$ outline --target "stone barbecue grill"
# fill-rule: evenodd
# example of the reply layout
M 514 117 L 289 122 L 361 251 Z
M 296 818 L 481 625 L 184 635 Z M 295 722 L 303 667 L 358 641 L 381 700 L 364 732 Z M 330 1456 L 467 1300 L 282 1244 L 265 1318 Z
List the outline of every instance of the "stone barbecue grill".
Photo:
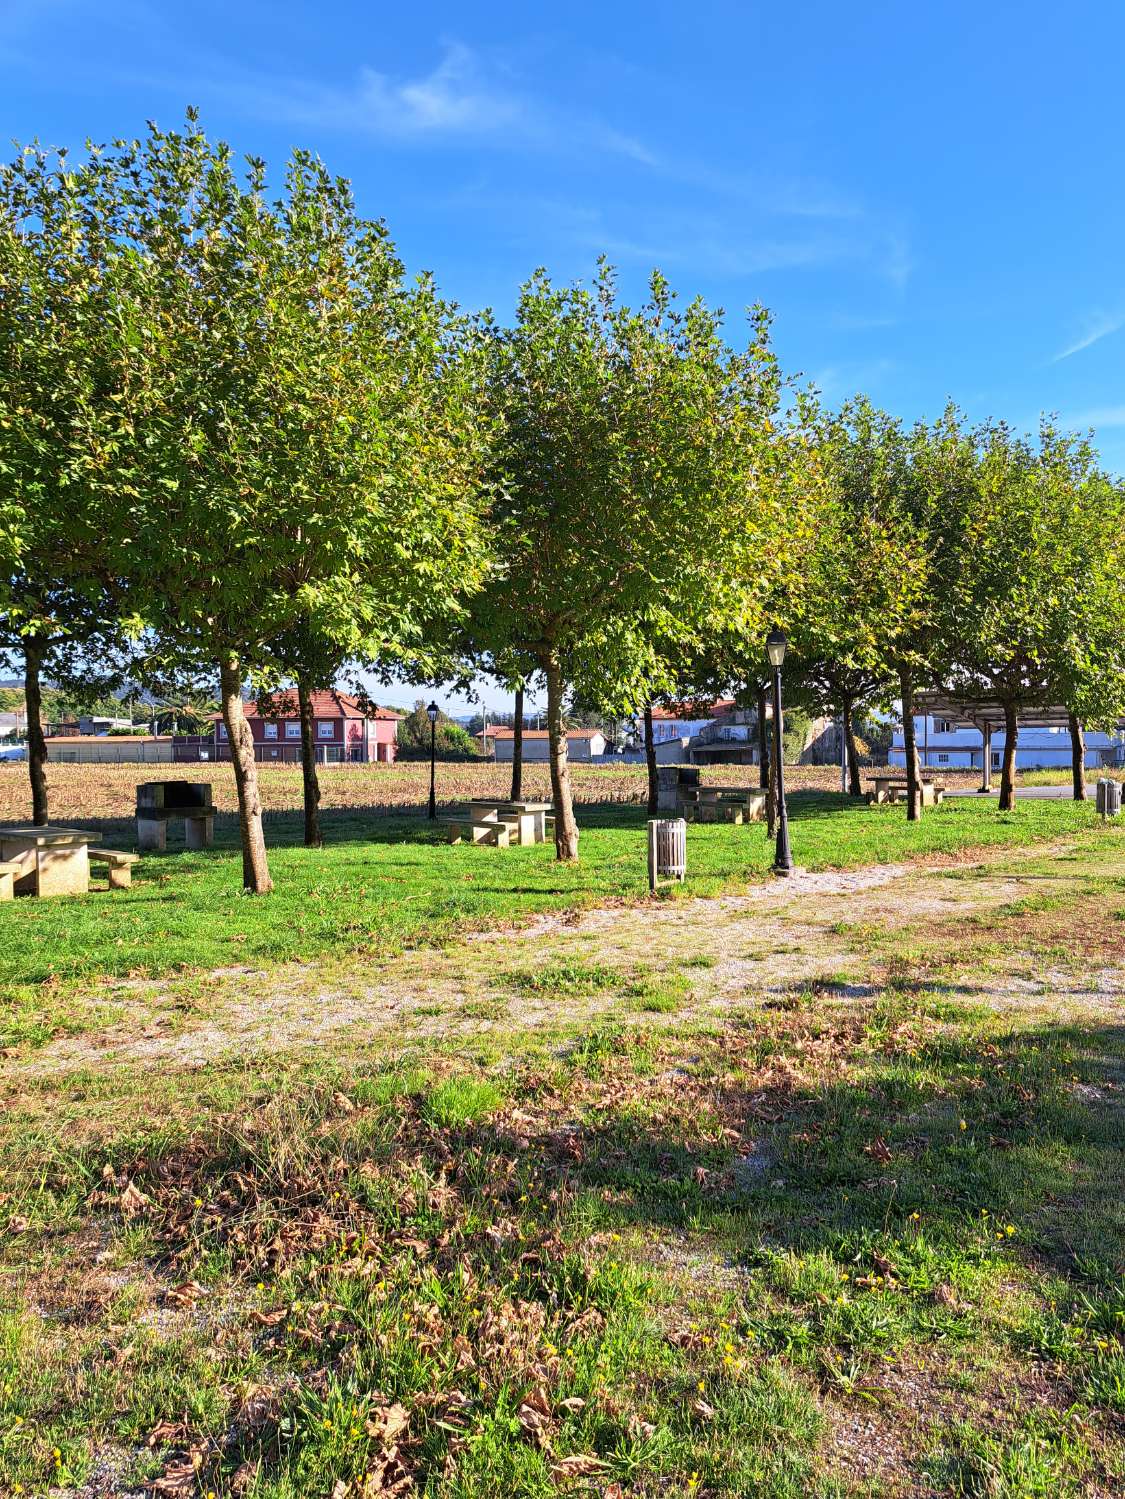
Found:
M 210 783 L 179 780 L 146 782 L 138 785 L 136 810 L 138 848 L 142 850 L 165 851 L 167 844 L 167 823 L 172 820 L 183 819 L 185 832 L 185 846 L 189 849 L 198 849 L 212 845 L 214 808 Z

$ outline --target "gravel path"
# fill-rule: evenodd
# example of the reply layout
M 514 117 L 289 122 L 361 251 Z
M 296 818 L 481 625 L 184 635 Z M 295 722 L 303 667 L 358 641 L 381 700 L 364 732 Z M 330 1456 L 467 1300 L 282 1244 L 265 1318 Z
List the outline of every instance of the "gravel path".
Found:
M 85 996 L 92 1022 L 84 1034 L 61 1036 L 2 1062 L 7 1079 L 145 1062 L 189 1069 L 241 1055 L 366 1043 L 379 1035 L 401 1047 L 434 1036 L 592 1021 L 606 1015 L 653 1024 L 721 1015 L 811 982 L 831 983 L 841 995 L 870 993 L 869 975 L 881 959 L 879 935 L 958 919 L 1027 894 L 1018 863 L 1053 852 L 1040 846 L 1015 855 L 1007 849 L 951 871 L 948 861 L 873 866 L 850 871 L 796 872 L 791 878 L 754 885 L 743 893 L 710 899 L 671 900 L 536 917 L 517 930 L 474 934 L 443 949 L 419 950 L 373 966 L 361 959 L 331 958 L 267 968 L 237 967 L 179 979 L 106 981 Z M 980 999 L 1001 1009 L 1055 996 L 1093 1007 L 1121 1003 L 1125 972 L 1102 964 L 1081 975 L 973 975 Z M 589 994 L 530 989 L 519 978 L 559 964 L 609 973 L 609 980 Z M 662 976 L 690 980 L 690 990 L 675 1014 L 655 1015 L 626 991 L 639 976 L 659 983 Z M 94 1019 L 93 1007 L 111 1011 L 108 1019 Z

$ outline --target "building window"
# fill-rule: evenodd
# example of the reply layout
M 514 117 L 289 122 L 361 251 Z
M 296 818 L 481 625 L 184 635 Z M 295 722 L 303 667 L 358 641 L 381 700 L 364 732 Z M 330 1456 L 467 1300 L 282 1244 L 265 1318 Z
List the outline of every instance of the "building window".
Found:
M 288 740 L 299 740 L 301 736 L 301 726 L 299 721 L 287 721 L 285 725 L 285 738 Z
M 318 731 L 318 737 L 323 740 L 325 739 L 332 740 L 335 736 L 335 727 L 333 721 L 318 721 L 317 727 Z
M 991 754 L 992 769 L 1000 769 L 1002 765 L 1002 756 L 1001 752 L 993 751 Z
M 949 757 L 948 753 L 938 753 L 937 760 L 939 764 L 949 764 Z
M 268 740 L 276 740 L 279 736 L 277 723 L 266 722 L 264 725 L 264 738 Z
M 228 738 L 228 732 L 225 723 L 218 723 L 218 734 L 219 738 L 224 740 Z
M 934 718 L 934 732 L 938 734 L 948 734 L 953 732 L 953 724 L 949 719 Z

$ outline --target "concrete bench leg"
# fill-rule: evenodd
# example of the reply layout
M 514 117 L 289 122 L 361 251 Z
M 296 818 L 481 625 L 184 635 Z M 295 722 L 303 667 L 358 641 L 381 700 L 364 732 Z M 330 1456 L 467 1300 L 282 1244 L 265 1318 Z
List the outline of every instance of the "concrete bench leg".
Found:
M 108 868 L 108 883 L 110 888 L 119 889 L 131 888 L 132 870 L 130 865 L 115 866 L 111 864 Z
M 14 874 L 10 871 L 5 871 L 0 874 L 0 902 L 9 901 L 14 900 Z
M 143 851 L 165 852 L 167 845 L 167 825 L 163 819 L 137 818 L 137 838 L 138 848 Z
M 190 850 L 198 850 L 213 845 L 213 817 L 185 819 L 185 847 Z

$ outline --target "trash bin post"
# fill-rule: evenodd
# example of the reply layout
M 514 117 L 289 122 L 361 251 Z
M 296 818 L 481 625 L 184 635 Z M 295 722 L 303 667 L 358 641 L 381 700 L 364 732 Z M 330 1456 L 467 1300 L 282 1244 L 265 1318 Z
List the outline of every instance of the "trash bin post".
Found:
M 686 877 L 686 820 L 680 819 L 650 819 L 647 824 L 648 838 L 648 869 L 650 890 L 654 891 L 662 880 L 683 881 Z

